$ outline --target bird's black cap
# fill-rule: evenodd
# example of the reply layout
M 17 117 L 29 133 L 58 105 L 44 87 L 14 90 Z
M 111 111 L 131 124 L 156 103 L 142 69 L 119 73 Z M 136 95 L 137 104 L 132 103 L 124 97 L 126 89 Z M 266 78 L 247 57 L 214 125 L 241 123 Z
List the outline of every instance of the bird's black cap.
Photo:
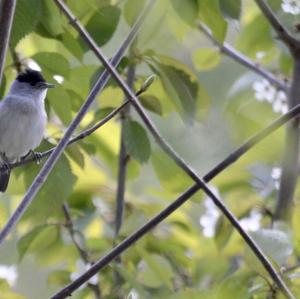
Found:
M 28 83 L 33 86 L 34 86 L 38 83 L 44 83 L 46 82 L 42 75 L 39 71 L 36 71 L 31 69 L 27 69 L 23 72 L 19 73 L 16 79 L 16 80 L 20 82 L 24 82 Z

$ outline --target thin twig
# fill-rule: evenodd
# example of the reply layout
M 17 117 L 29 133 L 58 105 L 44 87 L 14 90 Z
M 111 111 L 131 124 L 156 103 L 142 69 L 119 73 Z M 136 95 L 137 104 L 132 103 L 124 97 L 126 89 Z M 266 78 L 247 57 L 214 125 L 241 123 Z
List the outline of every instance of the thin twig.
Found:
M 160 223 L 176 210 L 201 189 L 200 184 L 195 184 L 187 190 L 179 197 L 164 209 L 136 231 L 126 238 L 99 260 L 88 270 L 80 277 L 80 280 L 75 281 L 61 290 L 49 299 L 60 299 L 71 294 L 73 290 L 74 290 L 106 266 L 117 257 Z M 210 181 L 235 162 L 247 152 L 290 120 L 295 117 L 300 113 L 300 104 L 287 113 L 276 120 L 267 127 L 252 137 L 222 161 L 208 173 L 204 176 L 204 180 L 208 182 Z
M 77 240 L 76 235 L 76 231 L 74 227 L 74 223 L 73 223 L 69 206 L 67 202 L 64 202 L 62 208 L 65 218 L 65 222 L 66 220 L 65 226 L 67 229 L 74 245 L 76 248 L 84 264 L 89 265 L 91 264 L 88 253 Z M 98 284 L 94 284 L 88 283 L 88 287 L 91 289 L 94 294 L 96 299 L 100 299 L 101 297 L 101 293 L 100 288 Z
M 299 118 L 295 118 L 289 125 L 286 130 L 285 146 L 282 167 L 282 174 L 280 182 L 280 186 L 277 199 L 274 217 L 278 220 L 282 220 L 289 221 L 291 218 L 294 194 L 296 186 L 298 175 L 300 139 Z M 300 79 L 300 41 L 293 37 L 281 23 L 264 0 L 255 0 L 257 4 L 273 28 L 277 33 L 279 37 L 289 49 L 294 61 L 293 76 L 291 86 L 288 91 L 288 99 L 289 109 L 294 107 L 300 102 L 300 87 L 299 83 Z
M 65 220 L 65 226 L 67 229 L 69 233 L 73 243 L 75 246 L 81 258 L 86 264 L 90 263 L 89 259 L 88 254 L 85 249 L 82 248 L 81 243 L 80 245 L 76 238 L 76 230 L 75 230 L 71 215 L 69 206 L 67 202 L 64 202 L 62 208 L 64 214 Z
M 1 0 L 0 3 L 0 85 L 2 81 L 3 72 L 5 64 L 7 50 L 8 48 L 10 36 L 13 20 L 15 9 L 16 4 L 16 0 Z
M 123 109 L 121 113 L 121 128 L 120 143 L 119 158 L 118 181 L 117 186 L 116 205 L 115 228 L 115 238 L 118 238 L 120 230 L 122 225 L 123 219 L 124 206 L 125 188 L 126 181 L 127 161 L 127 152 L 126 147 L 124 141 L 124 126 L 125 122 L 128 117 L 129 113 L 129 106 L 127 109 Z M 133 86 L 135 77 L 135 66 L 131 64 L 128 68 L 127 79 L 127 83 L 132 90 Z M 126 99 L 125 97 L 125 101 L 127 101 Z
M 124 140 L 125 136 L 125 122 L 129 119 L 130 106 L 127 106 L 127 108 L 122 110 L 120 114 L 121 116 L 121 127 L 120 142 L 119 157 L 118 172 L 117 191 L 116 196 L 115 219 L 115 233 L 114 237 L 113 246 L 115 246 L 117 240 L 123 223 L 124 212 L 125 200 L 126 176 L 127 172 L 128 159 L 128 155 L 126 147 Z M 114 270 L 114 274 L 115 286 L 118 290 L 115 295 L 116 298 L 120 298 L 123 297 L 118 294 L 121 287 L 123 283 L 123 279 L 118 270 L 118 268 L 121 264 L 121 258 L 120 256 L 115 260 L 116 266 Z M 130 60 L 130 64 L 127 71 L 127 83 L 130 88 L 133 89 L 135 78 L 135 67 Z M 132 47 L 130 51 L 132 53 Z M 127 101 L 125 97 L 124 101 Z
M 67 145 L 71 136 L 89 109 L 99 91 L 103 89 L 110 77 L 109 72 L 105 70 L 94 85 L 87 99 L 84 103 L 66 131 L 63 137 L 55 148 L 29 188 L 21 202 L 0 233 L 0 245 L 12 229 L 19 220 L 42 186 L 46 180 L 54 166 L 63 152 Z M 120 47 L 116 54 L 111 61 L 112 65 L 117 66 L 121 60 L 126 50 L 134 39 L 144 21 L 147 14 L 148 14 L 148 10 L 152 2 L 150 3 L 138 19 L 125 40 Z
M 22 63 L 18 53 L 16 51 L 12 46 L 9 46 L 11 56 L 13 61 L 13 65 L 17 72 L 18 73 L 20 73 L 22 70 Z
M 137 98 L 132 92 L 108 60 L 98 48 L 96 44 L 90 35 L 78 21 L 69 9 L 65 6 L 61 7 L 63 12 L 71 22 L 71 25 L 76 29 L 87 44 L 99 59 L 115 80 L 122 89 L 127 98 L 131 100 L 132 104 L 157 142 L 162 148 L 174 161 L 182 169 L 195 181 L 212 200 L 236 229 L 263 265 L 276 284 L 287 298 L 295 298 L 285 283 L 272 265 L 268 258 L 264 254 L 254 240 L 250 236 L 241 226 L 238 220 L 224 204 L 223 201 L 216 197 L 214 194 L 202 179 L 173 149 L 160 134 L 153 122 L 147 115 Z M 64 289 L 65 295 L 66 295 L 75 290 L 74 286 L 82 279 L 80 277 Z M 60 295 L 56 295 L 52 298 L 65 298 Z
M 298 116 L 290 122 L 286 129 L 285 146 L 283 158 L 282 169 L 282 173 L 280 181 L 280 185 L 274 215 L 274 219 L 281 220 L 290 221 L 292 213 L 293 204 L 293 200 L 297 182 L 298 177 L 299 161 L 300 139 L 300 132 L 299 127 L 300 121 Z M 294 66 L 292 82 L 291 88 L 288 96 L 288 100 L 289 108 L 292 108 L 298 104 L 299 104 L 300 94 L 300 59 L 295 57 L 294 62 Z
M 121 111 L 131 102 L 127 99 L 123 104 L 116 108 L 105 117 L 93 126 L 90 128 L 85 130 L 75 137 L 69 140 L 68 145 L 67 143 L 68 146 L 85 138 L 89 136 L 104 125 Z M 10 169 L 23 166 L 25 165 L 36 161 L 35 157 L 28 157 L 17 162 L 9 164 Z M 145 82 L 139 90 L 137 91 L 136 96 L 139 96 L 145 92 L 146 92 L 152 83 L 151 80 L 154 76 L 150 76 Z M 54 147 L 50 149 L 41 153 L 40 154 L 40 158 L 43 159 L 47 157 L 54 151 L 56 147 Z
M 207 27 L 200 22 L 198 22 L 197 25 L 199 30 L 203 32 L 220 50 L 223 53 L 237 62 L 260 75 L 266 79 L 280 90 L 282 90 L 286 92 L 288 91 L 288 86 L 285 82 L 280 80 L 270 72 L 257 63 L 256 63 L 235 49 L 225 42 L 222 44 L 218 41 L 216 40 Z
M 300 45 L 300 41 L 293 37 L 293 35 L 282 25 L 277 17 L 273 12 L 267 3 L 263 0 L 255 0 L 256 3 L 276 32 L 277 33 L 279 38 L 293 51 L 296 49 L 300 50 L 299 49 Z

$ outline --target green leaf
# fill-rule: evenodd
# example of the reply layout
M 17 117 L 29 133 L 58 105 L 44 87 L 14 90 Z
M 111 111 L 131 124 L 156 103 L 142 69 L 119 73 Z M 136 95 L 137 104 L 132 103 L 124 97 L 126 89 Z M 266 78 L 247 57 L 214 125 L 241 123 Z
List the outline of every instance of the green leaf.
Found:
M 138 122 L 129 120 L 124 122 L 124 140 L 128 153 L 135 159 L 142 163 L 148 161 L 149 158 L 151 153 L 151 146 L 147 133 L 143 127 L 138 123 Z
M 51 106 L 59 118 L 60 118 L 64 125 L 68 126 L 72 120 L 72 112 L 71 99 L 69 93 L 65 91 L 65 89 L 58 85 L 54 88 L 49 90 L 47 95 L 47 99 L 49 100 Z
M 186 1 L 178 0 L 171 0 L 171 2 L 177 14 L 188 24 L 192 26 L 194 26 L 198 15 L 198 4 L 197 0 L 184 0 Z
M 252 20 L 242 31 L 238 37 L 237 44 L 237 48 L 251 57 L 256 58 L 256 53 L 262 51 L 268 51 L 274 46 L 274 42 L 271 33 L 270 26 L 267 20 L 263 16 L 259 15 Z
M 144 285 L 148 287 L 156 288 L 165 285 L 172 289 L 172 279 L 174 275 L 171 266 L 167 260 L 163 257 L 155 254 L 148 254 L 140 250 L 142 256 L 146 263 L 144 268 L 140 272 L 138 275 L 138 280 Z
M 224 16 L 233 19 L 238 19 L 240 18 L 241 10 L 241 0 L 219 0 L 220 2 L 220 6 L 222 13 L 223 11 Z
M 94 14 L 88 22 L 86 26 L 87 30 L 95 40 L 99 46 L 103 46 L 105 44 L 110 40 L 114 33 L 116 29 L 120 19 L 121 11 L 118 7 L 109 5 L 100 9 L 99 11 Z
M 133 25 L 137 17 L 138 17 L 142 10 L 146 2 L 146 0 L 127 0 L 124 6 L 123 14 L 126 21 L 129 25 Z
M 210 28 L 214 37 L 221 43 L 224 41 L 227 29 L 227 23 L 224 19 L 221 13 L 219 6 L 219 0 L 198 0 L 199 6 L 200 15 L 200 19 Z
M 83 169 L 85 165 L 84 156 L 80 147 L 77 143 L 72 143 L 74 144 L 69 145 L 66 150 L 67 153 L 70 157 L 77 165 Z
M 63 56 L 62 55 L 55 52 L 40 52 L 30 57 L 39 64 L 44 71 L 49 71 L 52 76 L 55 75 L 60 75 L 64 77 L 68 77 L 70 72 L 70 66 L 68 60 Z
M 223 216 L 222 216 L 218 219 L 216 227 L 216 231 L 214 239 L 218 248 L 221 250 L 225 247 L 229 240 L 232 234 L 233 230 L 233 228 L 230 222 Z
M 49 285 L 56 286 L 62 286 L 68 284 L 70 281 L 70 272 L 65 270 L 58 270 L 51 272 L 48 276 L 47 281 Z
M 58 8 L 52 0 L 43 0 L 42 3 L 42 12 L 41 25 L 46 32 L 52 37 L 56 37 L 64 32 L 63 25 L 63 18 L 62 18 Z
M 70 53 L 80 61 L 82 60 L 84 52 L 79 41 L 66 29 L 64 33 L 60 36 L 61 41 L 66 48 L 67 49 L 71 52 Z
M 36 26 L 41 18 L 42 1 L 30 0 L 18 0 L 17 3 L 14 18 L 11 35 L 10 43 L 12 47 L 15 47 L 21 39 L 25 37 L 28 34 L 35 30 Z
M 24 256 L 27 252 L 34 241 L 42 231 L 43 231 L 50 226 L 47 225 L 43 225 L 36 227 L 22 237 L 18 242 L 17 247 L 20 261 L 22 260 Z
M 195 51 L 193 55 L 193 60 L 195 65 L 198 70 L 203 71 L 210 70 L 220 64 L 221 58 L 220 52 L 210 48 L 200 48 Z
M 69 162 L 65 155 L 62 155 L 58 162 L 50 174 L 47 180 L 33 202 L 28 209 L 24 216 L 25 217 L 29 217 L 31 219 L 37 218 L 38 220 L 43 219 L 45 222 L 45 218 L 56 215 L 54 213 L 61 213 L 61 206 L 63 202 L 68 198 L 73 191 L 73 188 L 76 181 L 76 176 L 72 172 Z M 23 167 L 23 172 L 25 181 L 25 185 L 28 187 L 32 182 L 35 177 L 39 171 L 41 166 L 32 163 Z M 49 148 L 54 145 L 47 143 L 45 140 L 37 150 L 42 151 Z
M 193 181 L 183 173 L 185 172 L 179 168 L 162 150 L 158 150 L 153 152 L 151 159 L 152 165 L 157 176 L 163 188 L 167 189 L 168 191 L 175 192 L 181 192 L 190 186 Z
M 192 81 L 189 75 L 181 70 L 178 69 L 171 66 L 165 65 L 160 63 L 156 63 L 152 68 L 155 73 L 161 78 L 163 85 L 167 93 L 173 101 L 177 109 L 185 121 L 189 121 L 195 118 L 196 112 L 196 103 L 198 90 L 198 86 L 197 82 Z
M 280 230 L 274 229 L 261 229 L 258 231 L 252 232 L 251 235 L 258 245 L 262 248 L 263 252 L 273 259 L 278 265 L 284 265 L 288 258 L 292 254 L 293 250 L 293 246 L 289 237 L 285 232 Z
M 142 95 L 144 96 L 139 96 L 139 100 L 143 106 L 145 108 L 152 112 L 156 113 L 160 115 L 162 115 L 162 108 L 160 102 L 158 98 L 152 95 Z

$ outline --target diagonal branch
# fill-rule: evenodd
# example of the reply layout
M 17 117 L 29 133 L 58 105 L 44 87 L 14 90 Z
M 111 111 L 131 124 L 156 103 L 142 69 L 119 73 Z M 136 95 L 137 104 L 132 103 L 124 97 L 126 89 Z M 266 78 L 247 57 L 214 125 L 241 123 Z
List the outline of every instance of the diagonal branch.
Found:
M 10 34 L 12 26 L 15 9 L 16 4 L 16 0 L 1 0 L 0 3 L 0 84 L 1 84 L 3 73 L 5 63 L 6 55 L 9 43 Z
M 255 0 L 255 1 L 257 5 L 268 20 L 271 25 L 278 35 L 278 36 L 290 49 L 292 51 L 297 48 L 299 51 L 300 45 L 300 41 L 293 37 L 293 35 L 282 25 L 277 17 L 266 2 L 263 0 Z
M 285 148 L 284 150 L 282 166 L 282 173 L 275 211 L 275 219 L 289 221 L 291 218 L 293 204 L 293 200 L 298 177 L 299 159 L 300 137 L 300 131 L 299 126 L 300 122 L 299 118 L 295 118 L 289 125 L 286 130 Z M 290 51 L 294 61 L 292 82 L 288 92 L 288 104 L 290 109 L 296 106 L 300 100 L 300 87 L 299 83 L 300 77 L 300 41 L 293 37 L 277 18 L 268 5 L 264 0 L 255 0 L 257 4 L 276 32 L 283 42 L 286 44 Z
M 0 233 L 0 244 L 2 243 L 14 226 L 19 220 L 27 208 L 39 191 L 49 175 L 51 171 L 66 147 L 73 133 L 87 112 L 100 90 L 102 90 L 105 85 L 108 81 L 110 77 L 109 72 L 105 70 L 98 79 L 96 83 L 95 83 L 86 100 L 73 120 L 66 131 L 63 137 L 55 148 L 29 188 L 21 202 Z M 121 60 L 126 50 L 136 36 L 148 13 L 148 9 L 152 6 L 154 2 L 148 2 L 148 4 L 141 14 L 125 40 L 111 61 L 112 65 L 117 66 Z
M 167 154 L 173 159 L 175 163 L 187 173 L 203 190 L 213 201 L 239 233 L 260 261 L 274 281 L 286 297 L 287 298 L 295 298 L 281 277 L 279 276 L 269 260 L 264 254 L 259 247 L 246 231 L 242 228 L 237 219 L 224 204 L 223 201 L 216 197 L 200 176 L 179 156 L 160 134 L 153 122 L 147 115 L 136 97 L 111 64 L 98 48 L 96 44 L 92 38 L 80 23 L 76 19 L 70 10 L 65 5 L 61 6 L 63 12 L 68 18 L 73 26 L 79 33 L 86 42 L 90 48 L 96 55 L 122 89 L 125 94 L 132 103 L 138 113 L 153 136 L 156 141 Z M 53 297 L 57 299 L 62 297 Z M 55 1 L 61 2 L 60 0 Z M 80 281 L 79 277 L 78 281 Z
M 250 59 L 242 54 L 225 42 L 222 44 L 213 37 L 213 36 L 207 27 L 200 22 L 199 21 L 197 25 L 199 30 L 203 32 L 220 50 L 223 53 L 237 62 L 260 75 L 266 79 L 280 90 L 282 90 L 286 92 L 288 88 L 287 84 L 283 81 L 280 80 L 270 72 L 262 67 L 262 66 L 254 62 Z
M 116 108 L 105 117 L 93 126 L 92 127 L 85 130 L 75 137 L 69 140 L 68 144 L 66 145 L 68 146 L 85 138 L 89 136 L 104 125 L 126 107 L 130 102 L 129 100 L 126 100 L 123 104 Z M 146 80 L 141 87 L 135 94 L 137 97 L 147 91 L 147 90 L 153 82 L 153 75 L 146 79 Z M 36 161 L 35 157 L 29 157 L 25 159 L 11 164 L 9 164 L 10 170 L 11 169 L 25 165 Z M 47 157 L 54 151 L 56 147 L 54 147 L 50 149 L 41 153 L 40 154 L 40 158 L 42 159 Z
M 198 191 L 202 188 L 199 184 L 195 184 L 187 190 L 179 197 L 135 232 L 130 235 L 99 260 L 79 278 L 81 279 L 76 281 L 64 288 L 50 299 L 59 299 L 64 298 L 65 295 L 70 294 L 82 284 L 89 279 L 95 274 L 109 264 L 112 260 L 116 258 L 137 241 L 165 219 L 182 205 Z M 208 182 L 210 181 L 236 161 L 256 145 L 300 113 L 300 104 L 287 113 L 276 120 L 267 127 L 246 141 L 243 145 L 238 148 L 222 161 L 208 173 L 204 176 L 204 180 Z

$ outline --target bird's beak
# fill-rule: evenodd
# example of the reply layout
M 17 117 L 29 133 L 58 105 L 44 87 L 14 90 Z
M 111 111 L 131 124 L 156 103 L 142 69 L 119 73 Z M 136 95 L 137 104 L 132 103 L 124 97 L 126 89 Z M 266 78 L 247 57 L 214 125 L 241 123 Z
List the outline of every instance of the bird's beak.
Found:
M 55 85 L 51 83 L 46 82 L 42 84 L 44 85 L 44 87 L 48 89 L 50 88 L 54 88 L 55 86 Z
M 40 82 L 36 85 L 38 88 L 45 89 L 54 88 L 55 86 L 54 84 L 46 82 Z

